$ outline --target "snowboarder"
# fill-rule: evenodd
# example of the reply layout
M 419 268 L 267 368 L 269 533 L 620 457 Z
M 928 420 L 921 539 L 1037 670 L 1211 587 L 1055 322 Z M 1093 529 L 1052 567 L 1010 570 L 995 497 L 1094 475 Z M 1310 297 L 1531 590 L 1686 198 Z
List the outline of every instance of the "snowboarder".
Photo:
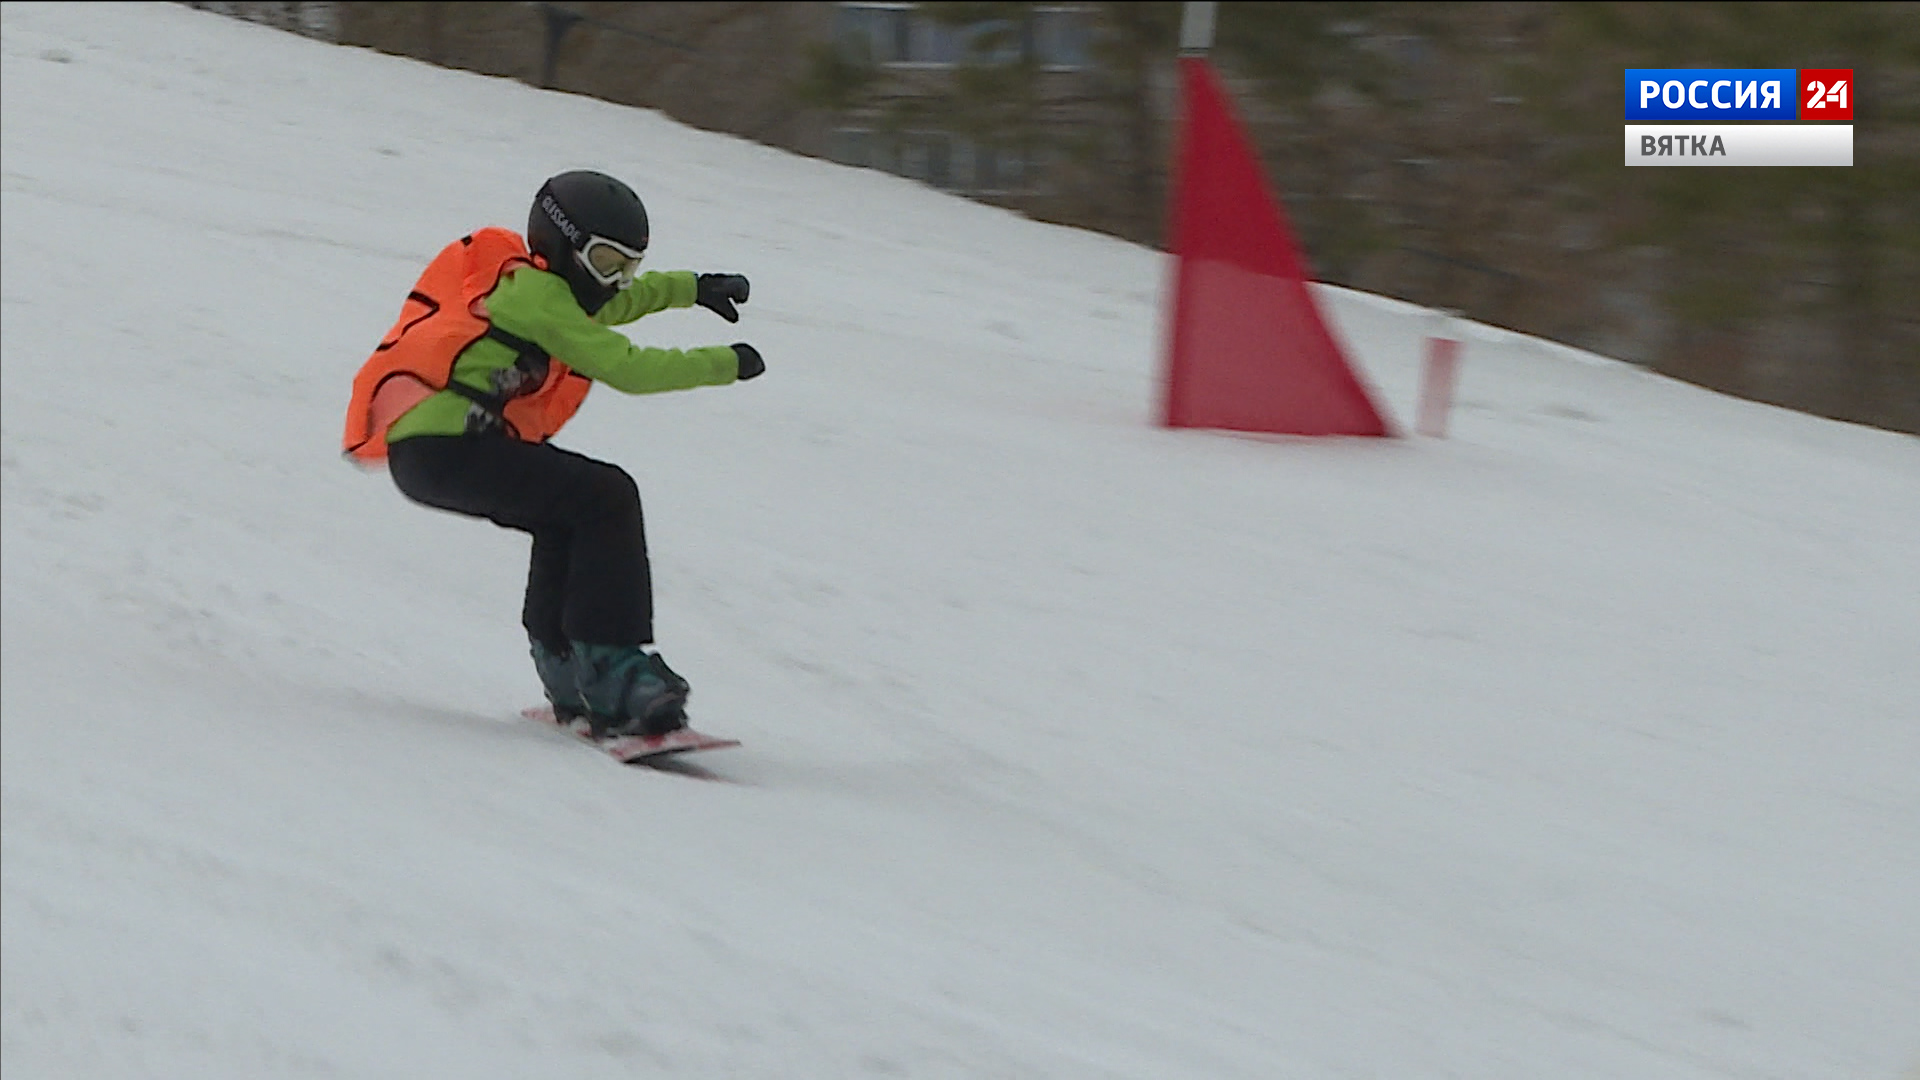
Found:
M 763 374 L 764 360 L 748 343 L 683 350 L 639 347 L 611 327 L 668 308 L 704 306 L 733 323 L 750 292 L 747 277 L 727 273 L 637 272 L 649 242 L 649 220 L 641 200 L 627 184 L 599 172 L 571 171 L 549 178 L 534 198 L 525 239 L 497 226 L 481 229 L 448 245 L 423 272 L 394 326 L 356 376 L 343 445 L 349 459 L 373 467 L 384 461 L 397 488 L 412 502 L 531 534 L 532 548 L 522 617 L 536 671 L 561 723 L 585 721 L 596 736 L 658 735 L 685 727 L 689 685 L 654 649 L 652 587 L 640 497 L 634 480 L 620 467 L 556 447 L 548 440 L 573 416 L 594 381 L 634 394 L 723 385 Z

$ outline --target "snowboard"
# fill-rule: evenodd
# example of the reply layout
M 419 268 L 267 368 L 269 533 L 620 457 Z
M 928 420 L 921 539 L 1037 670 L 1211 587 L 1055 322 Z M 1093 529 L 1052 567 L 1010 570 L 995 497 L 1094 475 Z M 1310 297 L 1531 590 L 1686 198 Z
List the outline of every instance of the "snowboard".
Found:
M 740 741 L 708 735 L 688 727 L 659 736 L 626 735 L 603 738 L 594 736 L 591 732 L 558 721 L 551 707 L 543 705 L 522 709 L 522 717 L 571 735 L 624 763 L 641 765 L 660 764 L 690 753 L 736 747 L 741 745 Z

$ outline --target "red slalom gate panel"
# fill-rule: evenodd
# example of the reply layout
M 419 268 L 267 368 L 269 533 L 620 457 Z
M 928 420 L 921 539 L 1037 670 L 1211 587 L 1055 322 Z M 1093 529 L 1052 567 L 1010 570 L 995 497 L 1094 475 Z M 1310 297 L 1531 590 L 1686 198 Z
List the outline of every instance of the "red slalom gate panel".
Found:
M 1381 436 L 1394 434 L 1325 322 L 1309 291 L 1298 247 L 1215 70 L 1201 57 L 1182 57 L 1183 121 L 1176 157 L 1169 246 L 1175 258 L 1162 416 L 1166 426 L 1312 436 L 1340 435 Z

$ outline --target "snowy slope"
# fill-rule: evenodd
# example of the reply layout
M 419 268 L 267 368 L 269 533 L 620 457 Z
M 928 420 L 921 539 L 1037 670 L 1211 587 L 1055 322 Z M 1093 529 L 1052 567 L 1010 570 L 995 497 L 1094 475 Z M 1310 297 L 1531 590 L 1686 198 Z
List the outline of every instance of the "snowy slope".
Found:
M 4 1065 L 8 1078 L 166 1077 L 1834 1078 L 1896 1080 L 1920 1061 L 1920 442 L 1728 399 L 1569 350 L 1471 326 L 1451 440 L 1284 442 L 1160 430 L 1152 424 L 1161 261 L 1150 251 L 670 123 L 657 115 L 293 37 L 171 5 L 4 5 L 0 476 Z M 633 399 L 600 389 L 562 441 L 631 468 L 646 499 L 666 654 L 693 680 L 699 722 L 747 744 L 710 760 L 731 785 L 632 771 L 513 718 L 538 693 L 517 621 L 525 539 L 413 506 L 336 456 L 346 386 L 427 257 L 479 224 L 518 225 L 541 178 L 568 167 L 601 167 L 637 185 L 655 220 L 650 266 L 748 272 L 755 295 L 737 329 L 695 309 L 635 323 L 636 341 L 688 345 L 754 341 L 771 367 L 753 384 Z M 1419 344 L 1438 320 L 1406 305 L 1328 289 L 1338 327 L 1397 414 L 1411 416 Z

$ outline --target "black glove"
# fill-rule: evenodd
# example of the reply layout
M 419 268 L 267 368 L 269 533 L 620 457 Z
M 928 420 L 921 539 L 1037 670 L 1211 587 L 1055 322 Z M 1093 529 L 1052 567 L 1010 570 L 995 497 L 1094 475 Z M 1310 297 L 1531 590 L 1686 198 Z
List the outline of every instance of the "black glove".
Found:
M 738 343 L 731 346 L 736 355 L 738 366 L 738 380 L 745 380 L 753 378 L 765 372 L 765 363 L 759 352 L 750 344 Z
M 739 315 L 735 307 L 735 303 L 745 303 L 749 296 L 749 282 L 745 276 L 733 274 L 703 274 L 698 276 L 696 303 L 713 311 L 729 322 L 738 322 Z

